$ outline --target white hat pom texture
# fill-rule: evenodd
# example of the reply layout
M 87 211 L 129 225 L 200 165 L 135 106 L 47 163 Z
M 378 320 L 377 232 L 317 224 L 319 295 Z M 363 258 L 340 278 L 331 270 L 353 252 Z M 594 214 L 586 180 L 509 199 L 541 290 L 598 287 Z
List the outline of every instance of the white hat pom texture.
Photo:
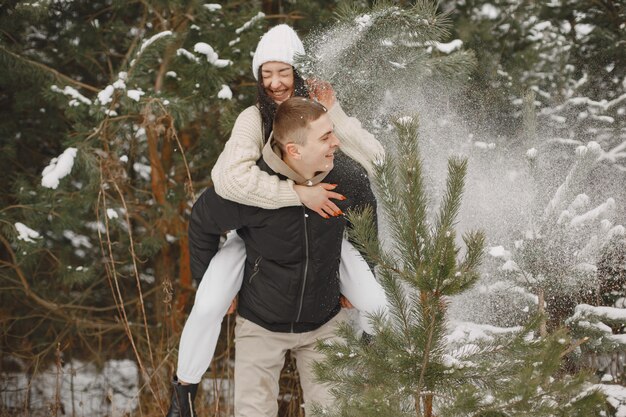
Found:
M 252 69 L 255 79 L 258 79 L 258 68 L 265 63 L 274 61 L 287 63 L 293 65 L 296 55 L 301 55 L 305 53 L 303 45 L 300 39 L 294 30 L 289 26 L 285 24 L 281 24 L 274 27 L 264 34 L 259 42 L 252 61 Z

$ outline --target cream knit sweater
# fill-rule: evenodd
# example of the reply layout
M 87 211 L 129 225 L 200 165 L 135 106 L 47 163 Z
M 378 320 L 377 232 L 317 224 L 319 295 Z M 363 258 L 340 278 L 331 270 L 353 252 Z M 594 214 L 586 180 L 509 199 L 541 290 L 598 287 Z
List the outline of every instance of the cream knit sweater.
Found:
M 229 200 L 266 209 L 274 209 L 302 204 L 293 188 L 294 183 L 290 180 L 282 180 L 258 169 L 256 162 L 261 157 L 264 144 L 261 114 L 255 105 L 244 110 L 238 117 L 234 125 L 231 135 L 217 161 L 211 174 L 215 189 L 218 195 Z M 384 156 L 384 148 L 371 134 L 361 127 L 361 123 L 356 118 L 348 117 L 337 101 L 328 113 L 334 125 L 334 131 L 341 143 L 340 148 L 348 156 L 363 166 L 371 176 L 373 169 L 373 162 Z

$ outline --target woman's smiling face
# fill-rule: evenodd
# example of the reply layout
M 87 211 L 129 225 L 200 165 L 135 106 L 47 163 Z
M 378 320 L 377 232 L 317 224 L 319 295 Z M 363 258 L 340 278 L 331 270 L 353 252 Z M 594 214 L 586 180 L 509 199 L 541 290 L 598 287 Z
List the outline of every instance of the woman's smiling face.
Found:
M 261 67 L 261 74 L 263 86 L 267 94 L 276 104 L 280 104 L 292 96 L 294 92 L 294 76 L 293 67 L 289 64 L 281 62 L 272 61 L 263 64 Z

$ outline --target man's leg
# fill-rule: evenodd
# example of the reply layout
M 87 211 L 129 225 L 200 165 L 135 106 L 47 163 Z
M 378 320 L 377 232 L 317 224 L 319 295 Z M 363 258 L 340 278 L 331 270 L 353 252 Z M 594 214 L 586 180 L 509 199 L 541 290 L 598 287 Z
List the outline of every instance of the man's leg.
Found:
M 330 392 L 330 386 L 325 383 L 318 383 L 315 377 L 312 366 L 314 362 L 319 362 L 324 360 L 324 356 L 315 349 L 318 340 L 326 340 L 331 341 L 341 340 L 336 334 L 337 325 L 347 319 L 346 311 L 342 310 L 333 319 L 318 329 L 314 331 L 301 334 L 300 344 L 291 351 L 295 355 L 296 361 L 304 396 L 305 414 L 309 416 L 313 415 L 312 409 L 313 403 L 323 407 L 330 407 L 334 400 Z
M 212 360 L 221 328 L 221 323 L 228 308 L 241 287 L 246 254 L 244 243 L 235 232 L 231 232 L 225 243 L 212 260 L 203 277 L 196 294 L 194 305 L 184 327 L 180 340 L 177 370 L 178 379 L 186 383 L 199 383 L 202 376 L 208 368 Z
M 235 417 L 276 417 L 278 412 L 279 377 L 284 364 L 286 352 L 297 336 L 293 334 L 272 332 L 238 316 L 236 320 L 235 339 Z

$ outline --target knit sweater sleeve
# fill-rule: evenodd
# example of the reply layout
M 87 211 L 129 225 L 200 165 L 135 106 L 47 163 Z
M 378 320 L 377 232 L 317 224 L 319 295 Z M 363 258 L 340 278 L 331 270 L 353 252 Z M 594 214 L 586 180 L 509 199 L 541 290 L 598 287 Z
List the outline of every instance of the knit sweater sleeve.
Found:
M 281 180 L 277 177 L 260 170 L 256 164 L 261 157 L 263 144 L 262 123 L 259 111 L 254 105 L 241 112 L 234 125 L 231 135 L 211 172 L 215 190 L 223 198 L 243 204 L 268 209 L 275 209 L 283 207 L 302 205 L 293 187 L 294 183 L 290 180 Z
M 370 133 L 362 127 L 360 121 L 356 118 L 347 116 L 337 101 L 331 108 L 328 113 L 334 125 L 334 131 L 341 143 L 341 150 L 348 156 L 357 162 L 365 168 L 371 177 L 373 174 L 373 164 L 384 157 L 384 149 L 380 142 Z

